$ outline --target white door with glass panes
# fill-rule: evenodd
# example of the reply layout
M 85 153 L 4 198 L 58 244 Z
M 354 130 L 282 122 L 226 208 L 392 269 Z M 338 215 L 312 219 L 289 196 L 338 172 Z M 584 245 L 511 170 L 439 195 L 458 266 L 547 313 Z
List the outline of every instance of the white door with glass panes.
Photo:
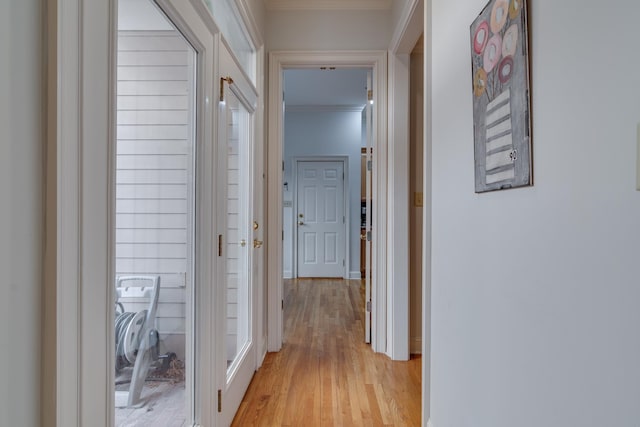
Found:
M 219 235 L 219 259 L 220 273 L 217 287 L 218 309 L 216 314 L 219 336 L 224 337 L 219 346 L 217 369 L 219 425 L 230 425 L 256 368 L 257 336 L 254 319 L 258 281 L 252 274 L 256 271 L 254 259 L 262 252 L 261 243 L 254 235 L 254 198 L 260 190 L 254 188 L 254 113 L 257 95 L 251 83 L 246 79 L 221 43 L 220 67 L 221 71 L 219 113 L 218 117 L 219 129 L 219 179 L 223 183 L 219 205 L 226 214 L 221 219 Z
M 344 163 L 340 161 L 297 161 L 296 202 L 297 208 L 295 215 L 297 234 L 297 277 L 345 277 L 346 265 L 345 249 L 346 235 L 344 189 L 345 178 L 344 173 Z
M 201 265 L 197 261 L 197 248 L 205 246 L 201 240 L 207 234 L 196 216 L 201 203 L 206 204 L 206 198 L 196 199 L 197 192 L 211 192 L 210 183 L 198 178 L 198 167 L 211 173 L 212 165 L 197 164 L 197 159 L 211 149 L 211 142 L 198 135 L 196 117 L 204 114 L 205 104 L 197 95 L 206 91 L 206 85 L 198 72 L 213 68 L 213 62 L 205 63 L 200 53 L 214 46 L 203 41 L 198 52 L 192 40 L 187 40 L 173 21 L 196 24 L 200 22 L 194 11 L 184 7 L 173 10 L 171 18 L 151 0 L 118 0 L 116 79 L 116 138 L 114 170 L 114 252 L 113 354 L 114 426 L 145 425 L 188 426 L 200 424 L 202 420 L 197 418 L 199 393 L 195 374 L 204 358 L 196 355 L 197 330 L 196 301 L 203 301 Z M 212 34 L 200 27 L 190 35 L 195 39 L 211 40 Z

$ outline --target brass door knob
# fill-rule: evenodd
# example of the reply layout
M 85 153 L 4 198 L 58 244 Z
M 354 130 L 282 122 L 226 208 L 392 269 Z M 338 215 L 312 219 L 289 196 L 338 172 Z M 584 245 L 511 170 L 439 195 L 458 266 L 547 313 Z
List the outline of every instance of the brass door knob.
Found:
M 261 248 L 263 244 L 263 241 L 255 239 L 253 241 L 253 247 L 256 248 Z
M 303 221 L 298 221 L 298 225 L 300 226 L 305 224 L 304 223 Z

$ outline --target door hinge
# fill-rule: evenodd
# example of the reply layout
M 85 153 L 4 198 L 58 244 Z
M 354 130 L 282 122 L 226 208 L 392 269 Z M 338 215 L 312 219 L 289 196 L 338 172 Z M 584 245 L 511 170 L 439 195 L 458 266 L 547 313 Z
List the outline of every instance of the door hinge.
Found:
M 368 160 L 367 163 L 367 169 L 368 171 L 372 171 L 372 160 Z
M 222 256 L 222 249 L 223 241 L 223 237 L 222 235 L 218 235 L 218 255 L 219 257 Z
M 284 172 L 285 168 L 285 163 L 286 162 L 282 161 L 282 169 Z
M 224 97 L 224 84 L 225 80 L 229 85 L 233 84 L 233 79 L 229 76 L 225 77 L 220 77 L 220 87 L 219 100 L 220 102 L 224 102 L 225 98 Z
M 370 300 L 366 302 L 366 310 L 367 312 L 371 312 L 371 302 Z
M 220 388 L 218 391 L 218 413 L 221 413 L 222 411 L 222 391 Z
M 344 258 L 343 261 L 342 265 L 343 263 L 343 268 L 346 264 Z
M 281 300 L 281 309 L 284 310 L 284 300 Z
M 367 241 L 371 241 L 372 239 L 372 235 L 371 231 L 367 231 L 366 235 Z
M 284 230 L 282 230 L 282 239 L 284 242 Z
M 343 216 L 343 224 L 345 224 L 345 216 Z
M 367 97 L 369 102 L 373 101 L 373 89 L 372 91 L 371 89 L 367 91 Z

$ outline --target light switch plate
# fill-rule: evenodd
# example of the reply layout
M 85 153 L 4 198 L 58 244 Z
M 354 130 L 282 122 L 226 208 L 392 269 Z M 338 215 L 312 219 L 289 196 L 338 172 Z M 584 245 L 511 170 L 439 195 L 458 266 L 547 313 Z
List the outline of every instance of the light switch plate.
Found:
M 640 192 L 640 123 L 638 124 L 637 133 L 637 156 L 636 175 L 637 173 L 636 182 L 636 190 Z

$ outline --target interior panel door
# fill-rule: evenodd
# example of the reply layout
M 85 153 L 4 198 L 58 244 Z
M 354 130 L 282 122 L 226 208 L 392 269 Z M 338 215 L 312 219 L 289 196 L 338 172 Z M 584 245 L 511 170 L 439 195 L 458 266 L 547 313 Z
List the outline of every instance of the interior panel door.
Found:
M 297 226 L 297 277 L 345 277 L 345 249 L 346 235 L 344 193 L 344 164 L 340 161 L 297 161 L 297 212 L 296 216 Z

